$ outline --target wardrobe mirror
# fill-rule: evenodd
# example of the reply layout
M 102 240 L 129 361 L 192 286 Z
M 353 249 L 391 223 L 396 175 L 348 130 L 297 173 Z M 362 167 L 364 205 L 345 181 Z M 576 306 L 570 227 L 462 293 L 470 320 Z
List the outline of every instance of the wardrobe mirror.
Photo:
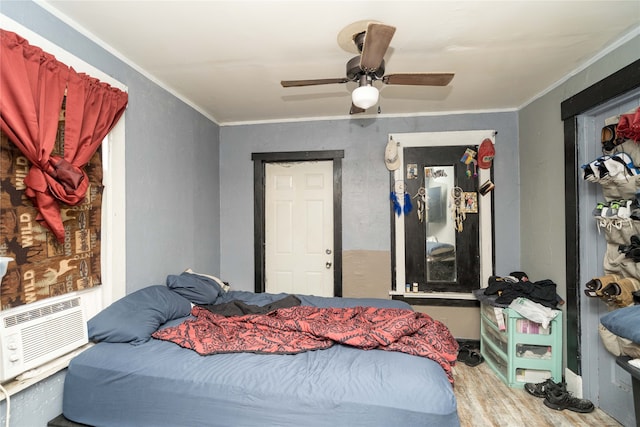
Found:
M 424 175 L 426 206 L 425 218 L 426 234 L 426 272 L 428 281 L 442 281 L 453 282 L 457 281 L 456 254 L 456 233 L 452 218 L 450 214 L 450 199 L 451 192 L 454 187 L 455 170 L 453 165 L 444 165 L 442 166 L 429 166 L 424 168 Z

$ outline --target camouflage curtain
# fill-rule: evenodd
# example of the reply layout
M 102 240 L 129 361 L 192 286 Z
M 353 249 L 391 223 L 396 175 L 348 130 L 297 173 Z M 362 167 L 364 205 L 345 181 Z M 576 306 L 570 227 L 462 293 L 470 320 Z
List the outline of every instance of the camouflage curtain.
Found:
M 101 284 L 101 235 L 102 173 L 101 150 L 97 151 L 86 166 L 89 186 L 84 202 L 75 206 L 60 204 L 61 217 L 65 231 L 65 241 L 61 244 L 56 237 L 36 220 L 38 212 L 25 194 L 24 178 L 27 174 L 30 166 L 29 161 L 14 144 L 9 141 L 6 134 L 0 132 L 0 255 L 15 259 L 8 266 L 8 270 L 0 286 L 0 309 L 6 309 L 33 302 L 46 298 L 78 290 L 90 288 Z M 62 132 L 59 132 L 55 147 L 60 147 Z

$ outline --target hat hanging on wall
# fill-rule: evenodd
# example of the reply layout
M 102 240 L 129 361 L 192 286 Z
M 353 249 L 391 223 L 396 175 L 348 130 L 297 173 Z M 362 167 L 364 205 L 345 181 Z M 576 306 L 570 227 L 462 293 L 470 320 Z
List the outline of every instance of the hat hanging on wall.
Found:
M 479 147 L 478 151 L 477 166 L 482 169 L 490 169 L 495 155 L 495 151 L 494 146 L 492 142 L 489 138 L 484 139 Z
M 398 169 L 400 165 L 400 160 L 398 152 L 398 145 L 391 137 L 386 145 L 385 152 L 385 165 L 389 171 L 394 171 Z

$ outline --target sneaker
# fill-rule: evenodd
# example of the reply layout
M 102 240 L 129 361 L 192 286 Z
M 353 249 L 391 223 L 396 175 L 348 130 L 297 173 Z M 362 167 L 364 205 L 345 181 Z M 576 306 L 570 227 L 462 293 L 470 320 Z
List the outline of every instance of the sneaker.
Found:
M 632 201 L 630 200 L 622 200 L 619 208 L 618 209 L 617 215 L 619 219 L 628 219 L 630 218 L 632 209 L 631 206 Z
M 558 389 L 556 390 L 549 390 L 544 401 L 545 406 L 557 410 L 561 410 L 568 409 L 575 412 L 584 413 L 588 413 L 594 411 L 594 406 L 592 402 L 586 399 L 582 399 L 572 396 L 569 392 Z
M 617 216 L 619 208 L 620 208 L 621 204 L 621 202 L 617 200 L 614 200 L 610 202 L 608 212 L 607 210 L 606 216 L 610 217 Z
M 548 379 L 543 382 L 535 384 L 533 383 L 526 383 L 523 388 L 530 394 L 536 397 L 545 398 L 550 390 L 554 390 L 559 389 L 565 391 L 566 387 L 564 382 L 559 383 L 555 383 L 552 379 Z
M 582 166 L 584 172 L 583 179 L 589 181 L 593 182 L 597 182 L 598 177 L 595 176 L 594 170 L 590 164 L 587 164 Z
M 625 253 L 625 257 L 632 259 L 635 263 L 640 262 L 640 247 L 636 247 L 634 246 L 629 250 Z
M 604 161 L 602 161 L 597 164 L 597 167 L 598 173 L 597 173 L 599 181 L 604 182 L 605 178 L 609 177 L 609 171 L 604 163 Z
M 617 134 L 617 127 L 617 124 L 607 125 L 601 129 L 601 143 L 604 151 L 611 151 L 617 146 L 621 144 L 625 141 L 625 138 Z
M 592 212 L 593 216 L 596 217 L 601 217 L 603 213 L 603 209 L 608 207 L 608 203 L 604 202 L 600 202 L 596 204 L 596 206 Z

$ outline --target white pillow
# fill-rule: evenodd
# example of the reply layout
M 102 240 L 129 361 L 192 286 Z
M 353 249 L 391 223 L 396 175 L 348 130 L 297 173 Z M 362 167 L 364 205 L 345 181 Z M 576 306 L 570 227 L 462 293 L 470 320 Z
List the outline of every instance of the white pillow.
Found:
M 184 271 L 187 273 L 196 275 L 208 278 L 218 283 L 222 289 L 222 290 L 226 292 L 230 289 L 230 285 L 224 282 L 220 279 L 219 278 L 214 276 L 201 273 L 194 272 L 192 269 L 189 268 Z

